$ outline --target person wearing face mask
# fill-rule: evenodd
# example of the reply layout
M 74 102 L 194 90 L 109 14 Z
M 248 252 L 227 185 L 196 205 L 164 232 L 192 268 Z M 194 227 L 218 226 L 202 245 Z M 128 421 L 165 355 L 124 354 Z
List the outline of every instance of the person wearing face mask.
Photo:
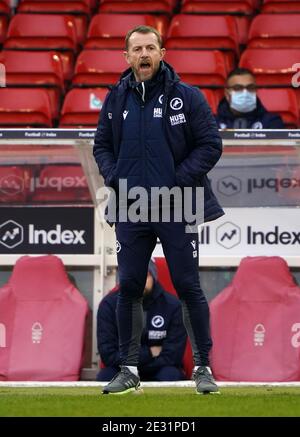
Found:
M 261 102 L 256 93 L 256 85 L 255 78 L 250 70 L 243 68 L 236 68 L 229 73 L 227 80 L 225 91 L 225 96 L 219 104 L 216 119 L 219 129 L 283 129 L 284 125 L 281 117 L 277 114 L 268 112 Z

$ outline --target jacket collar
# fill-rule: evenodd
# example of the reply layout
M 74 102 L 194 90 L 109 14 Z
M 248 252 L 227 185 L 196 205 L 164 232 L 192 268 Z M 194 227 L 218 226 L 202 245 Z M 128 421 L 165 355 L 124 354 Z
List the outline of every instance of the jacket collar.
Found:
M 163 92 L 165 97 L 164 102 L 164 106 L 166 105 L 168 96 L 172 87 L 176 83 L 180 81 L 180 79 L 176 72 L 174 71 L 173 67 L 164 61 L 161 61 L 159 70 L 155 77 L 149 80 L 144 82 L 146 88 L 150 89 L 158 84 L 163 86 Z M 140 83 L 136 82 L 131 68 L 127 68 L 121 75 L 120 79 L 117 83 L 112 89 L 121 94 L 125 93 L 131 88 L 136 88 Z
M 163 293 L 164 292 L 162 287 L 158 281 L 155 281 L 153 285 L 152 291 L 148 295 L 143 298 L 143 306 L 144 310 L 147 310 L 154 302 L 154 301 L 158 299 Z

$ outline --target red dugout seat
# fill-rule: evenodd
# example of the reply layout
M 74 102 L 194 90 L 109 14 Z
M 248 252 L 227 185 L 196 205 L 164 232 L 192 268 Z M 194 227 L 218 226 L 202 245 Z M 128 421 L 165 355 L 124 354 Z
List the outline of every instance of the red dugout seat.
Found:
M 69 280 L 62 261 L 58 257 L 50 255 L 35 257 L 23 256 L 17 262 L 9 280 L 0 290 L 0 323 L 2 330 L 2 341 L 5 346 L 0 347 L 0 381 L 74 381 L 79 379 L 82 360 L 85 325 L 88 309 L 88 305 L 85 299 Z
M 34 191 L 31 197 L 32 202 L 43 203 L 60 203 L 69 202 L 74 203 L 79 202 L 90 202 L 91 200 L 90 194 L 86 178 L 80 165 L 46 165 L 41 171 L 37 178 Z
M 52 118 L 58 118 L 58 113 L 61 95 L 64 91 L 64 80 L 62 62 L 60 57 L 54 52 L 43 52 L 23 51 L 5 50 L 0 53 L 0 63 L 5 64 L 6 74 L 6 86 L 11 87 L 42 87 L 49 95 L 51 106 Z
M 83 50 L 79 55 L 76 62 L 74 75 L 72 81 L 72 86 L 78 86 L 95 87 L 113 85 L 118 81 L 121 73 L 129 67 L 119 50 Z
M 126 34 L 128 30 L 138 25 L 145 25 L 154 27 L 164 36 L 166 29 L 166 20 L 158 19 L 155 15 L 129 14 L 113 14 L 99 13 L 101 14 L 94 15 L 91 21 L 88 32 L 87 40 L 85 46 L 86 49 L 124 49 L 124 42 Z
M 0 88 L 0 126 L 5 127 L 52 127 L 52 123 L 50 101 L 48 94 L 43 89 Z
M 217 380 L 234 381 L 274 382 L 295 381 L 300 380 L 299 316 L 300 310 L 300 288 L 295 284 L 286 262 L 278 257 L 248 257 L 243 259 L 231 284 L 215 297 L 210 303 L 213 344 L 211 359 L 213 372 Z
M 275 89 L 265 88 L 263 89 L 258 89 L 258 96 L 261 100 L 263 104 L 269 112 L 279 113 L 281 116 L 286 127 L 291 129 L 299 127 L 299 109 L 296 94 L 294 90 L 289 88 L 277 88 Z
M 157 267 L 158 275 L 158 280 L 162 285 L 164 289 L 177 297 L 177 294 L 172 282 L 167 264 L 165 258 L 155 258 L 155 262 Z M 192 355 L 192 351 L 189 339 L 187 339 L 186 347 L 183 359 L 183 366 L 187 379 L 191 379 L 193 367 L 194 367 L 193 359 Z
M 62 59 L 65 79 L 71 79 L 74 57 L 77 50 L 77 38 L 74 18 L 70 16 L 65 16 L 46 14 L 16 14 L 10 21 L 6 39 L 3 44 L 4 49 L 23 50 L 54 50 L 59 52 Z
M 171 50 L 171 49 L 166 52 L 165 60 L 172 65 L 183 81 L 192 85 L 217 88 L 224 87 L 226 80 L 227 73 L 226 62 L 222 53 L 216 50 L 205 51 L 199 50 Z
M 249 35 L 248 48 L 261 48 L 265 49 L 274 48 L 278 49 L 283 48 L 291 49 L 292 48 L 300 49 L 300 19 L 298 14 L 259 14 L 252 21 L 249 31 Z
M 59 126 L 62 127 L 96 127 L 98 122 L 100 112 L 106 95 L 109 89 L 105 88 L 85 88 L 83 89 L 72 89 L 66 94 L 61 111 L 61 116 Z

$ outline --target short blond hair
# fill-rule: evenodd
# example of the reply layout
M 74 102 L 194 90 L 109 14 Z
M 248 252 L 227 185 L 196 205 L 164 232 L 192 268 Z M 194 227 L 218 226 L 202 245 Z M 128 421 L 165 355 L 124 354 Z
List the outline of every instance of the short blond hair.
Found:
M 128 51 L 129 44 L 129 40 L 132 34 L 135 33 L 140 33 L 144 34 L 153 33 L 156 35 L 158 42 L 160 48 L 162 48 L 162 39 L 161 35 L 158 31 L 158 30 L 150 26 L 143 25 L 139 25 L 128 31 L 125 38 L 125 50 Z

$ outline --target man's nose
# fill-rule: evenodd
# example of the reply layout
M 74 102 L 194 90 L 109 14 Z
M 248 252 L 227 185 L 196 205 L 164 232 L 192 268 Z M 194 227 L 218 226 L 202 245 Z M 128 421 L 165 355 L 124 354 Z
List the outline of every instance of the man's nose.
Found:
M 143 47 L 142 50 L 141 56 L 143 57 L 147 57 L 148 55 L 148 51 L 146 47 Z

